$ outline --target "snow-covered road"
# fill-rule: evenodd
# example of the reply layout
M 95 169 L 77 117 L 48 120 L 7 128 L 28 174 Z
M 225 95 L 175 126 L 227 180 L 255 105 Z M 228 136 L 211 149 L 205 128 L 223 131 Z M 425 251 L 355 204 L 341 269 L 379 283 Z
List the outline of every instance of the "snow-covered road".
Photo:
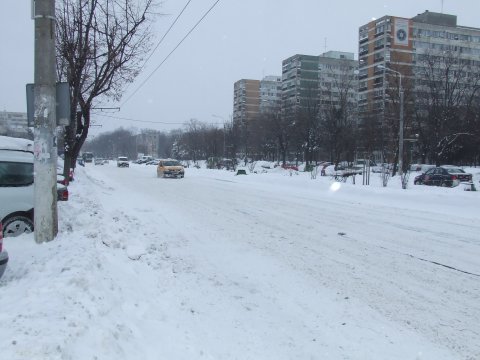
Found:
M 36 254 L 31 234 L 5 244 L 12 257 L 8 272 L 0 283 L 0 335 L 0 348 L 11 350 L 9 359 L 24 359 L 25 349 L 20 346 L 36 334 L 38 358 L 81 359 L 93 358 L 104 359 L 282 359 L 480 359 L 480 215 L 478 194 L 449 189 L 418 187 L 403 191 L 392 183 L 388 189 L 346 184 L 334 192 L 328 178 L 312 180 L 305 174 L 291 176 L 278 172 L 235 177 L 231 172 L 188 168 L 184 179 L 157 179 L 154 166 L 133 165 L 127 170 L 110 165 L 79 169 L 70 202 L 60 206 L 76 213 L 62 218 L 59 239 L 45 246 L 44 254 Z M 46 285 L 52 297 L 60 295 L 55 309 L 30 308 L 28 317 L 19 316 L 22 307 L 47 294 L 36 291 L 20 300 L 19 293 L 42 279 L 60 275 L 60 282 Z M 53 339 L 43 335 L 42 324 L 55 327 Z M 17 335 L 33 317 L 26 335 Z M 17 264 L 14 255 L 26 253 Z M 29 271 L 32 261 L 39 273 Z M 72 300 L 79 288 L 83 295 Z M 46 261 L 53 256 L 60 264 Z M 18 300 L 14 305 L 5 296 Z

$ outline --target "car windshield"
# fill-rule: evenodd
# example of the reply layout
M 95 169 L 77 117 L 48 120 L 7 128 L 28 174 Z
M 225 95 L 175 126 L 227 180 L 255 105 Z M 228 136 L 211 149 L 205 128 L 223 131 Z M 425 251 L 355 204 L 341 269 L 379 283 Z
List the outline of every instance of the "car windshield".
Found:
M 126 157 L 120 157 L 119 156 L 118 161 L 128 161 L 128 158 Z
M 34 178 L 33 167 L 33 163 L 11 162 L 0 162 L 0 186 L 5 187 L 25 186 L 33 183 Z
M 164 164 L 164 166 L 180 166 L 181 164 L 177 161 L 166 161 L 162 164 Z
M 446 168 L 447 172 L 450 174 L 460 173 L 464 173 L 466 172 L 462 169 L 458 168 Z

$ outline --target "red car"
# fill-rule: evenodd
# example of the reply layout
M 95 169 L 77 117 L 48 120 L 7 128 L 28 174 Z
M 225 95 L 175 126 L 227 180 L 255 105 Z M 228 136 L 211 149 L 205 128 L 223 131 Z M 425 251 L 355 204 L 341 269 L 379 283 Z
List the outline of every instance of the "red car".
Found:
M 8 253 L 5 251 L 3 251 L 3 226 L 1 222 L 0 223 L 0 278 L 1 278 L 7 266 L 8 260 Z
M 286 164 L 282 164 L 282 167 L 283 169 L 292 170 L 298 171 L 298 166 L 294 165 L 296 164 L 288 163 L 284 163 Z

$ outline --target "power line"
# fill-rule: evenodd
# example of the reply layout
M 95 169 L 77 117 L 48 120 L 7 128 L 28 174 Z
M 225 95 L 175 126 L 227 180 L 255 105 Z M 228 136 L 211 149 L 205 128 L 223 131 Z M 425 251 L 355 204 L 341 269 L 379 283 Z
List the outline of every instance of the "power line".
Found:
M 188 123 L 188 121 L 182 122 L 170 122 L 154 121 L 137 119 L 125 117 L 116 116 L 112 116 L 101 114 L 96 113 L 93 115 L 96 115 L 102 117 L 110 118 L 115 119 L 128 121 L 146 123 L 158 124 L 171 125 L 184 125 Z M 213 123 L 208 123 L 211 124 L 224 124 L 222 123 L 215 122 Z
M 159 41 L 153 50 L 147 58 L 142 65 L 139 70 L 140 71 L 144 68 L 146 64 L 150 59 L 166 37 L 178 20 L 184 12 L 192 0 L 188 0 L 188 1 L 168 29 Z
M 185 122 L 181 123 L 175 122 L 169 122 L 155 121 L 143 120 L 131 118 L 116 116 L 112 116 L 101 114 L 94 114 L 101 117 L 111 118 L 114 119 L 130 121 L 134 122 L 149 123 L 157 124 L 176 125 L 181 125 L 185 124 Z
M 207 11 L 200 19 L 189 31 L 182 39 L 174 48 L 162 61 L 147 77 L 136 89 L 119 107 L 123 107 L 145 84 L 152 76 L 166 61 L 176 50 L 186 39 L 196 28 L 213 9 L 220 1 L 221 0 L 217 0 Z
M 181 11 L 170 26 L 151 52 L 150 53 L 147 58 L 139 68 L 139 72 L 143 71 L 142 70 L 153 55 L 157 49 L 166 37 L 188 6 L 192 0 L 188 0 L 188 1 Z M 130 87 L 131 83 L 129 83 L 126 88 L 125 93 Z

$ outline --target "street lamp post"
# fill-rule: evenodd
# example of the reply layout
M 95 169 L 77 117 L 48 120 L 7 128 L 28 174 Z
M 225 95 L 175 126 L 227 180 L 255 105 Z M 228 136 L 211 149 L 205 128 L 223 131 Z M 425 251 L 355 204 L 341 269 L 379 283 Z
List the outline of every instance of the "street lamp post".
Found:
M 214 114 L 212 114 L 212 117 L 215 117 L 223 120 L 223 157 L 225 160 L 226 156 L 226 119 L 222 116 Z
M 399 131 L 399 148 L 398 146 L 399 153 L 398 157 L 399 169 L 399 175 L 402 176 L 403 174 L 403 158 L 404 136 L 404 90 L 402 84 L 402 74 L 395 70 L 386 67 L 382 65 L 379 65 L 378 68 L 388 71 L 392 72 L 399 75 L 399 88 L 400 108 Z

